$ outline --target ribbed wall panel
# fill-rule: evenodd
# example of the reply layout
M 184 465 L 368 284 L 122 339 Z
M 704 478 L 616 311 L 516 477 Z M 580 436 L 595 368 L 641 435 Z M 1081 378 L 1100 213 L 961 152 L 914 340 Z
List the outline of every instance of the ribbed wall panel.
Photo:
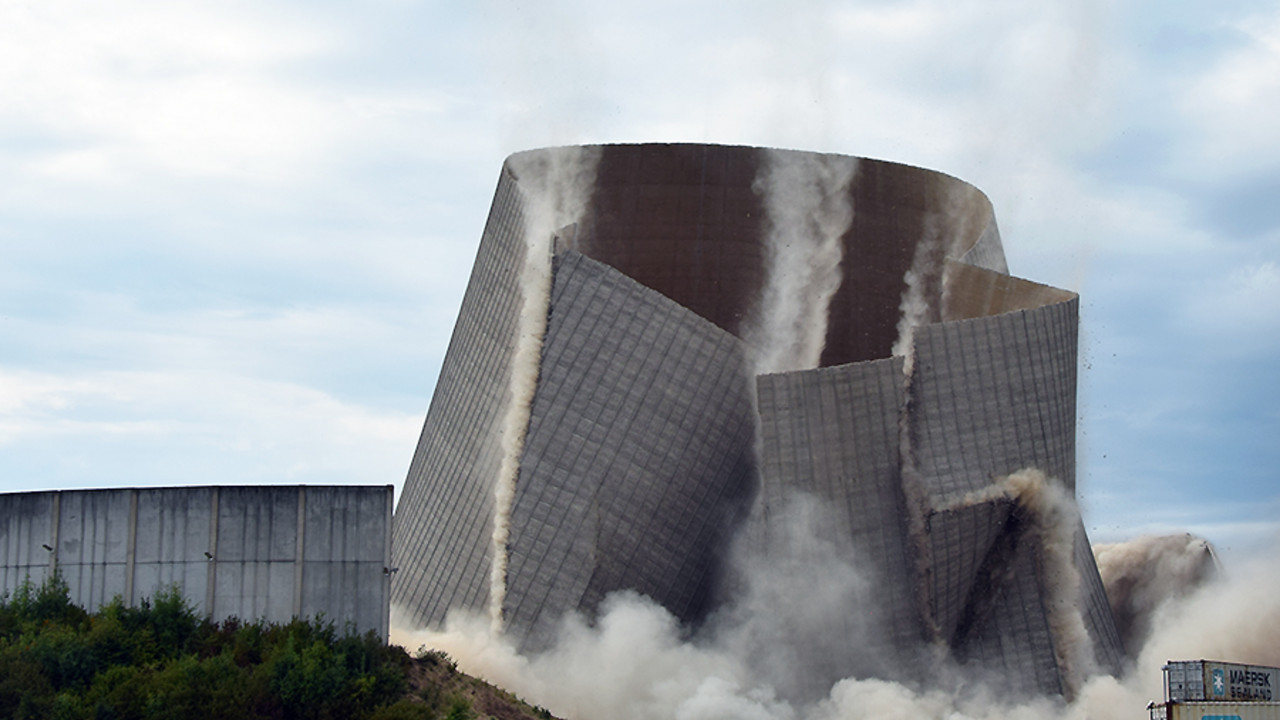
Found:
M 558 618 L 571 609 L 591 613 L 607 593 L 625 588 L 648 595 L 685 622 L 697 621 L 705 613 L 736 513 L 744 512 L 753 492 L 752 416 L 747 375 L 739 342 L 721 329 L 611 268 L 572 251 L 557 257 L 548 329 L 512 515 L 505 613 L 510 633 L 530 647 L 545 645 Z
M 5 590 L 12 590 L 28 580 L 36 586 L 43 582 L 52 566 L 53 545 L 56 541 L 54 507 L 55 493 L 14 493 L 0 495 L 0 582 Z
M 916 329 L 915 340 L 915 369 L 911 383 L 910 419 L 912 456 L 928 493 L 940 502 L 979 489 L 995 479 L 1028 467 L 1038 468 L 1074 490 L 1077 314 L 1077 300 L 984 318 L 926 325 Z
M 125 600 L 134 604 L 154 595 L 156 588 L 178 585 L 194 607 L 204 612 L 212 612 L 207 606 L 210 561 L 206 554 L 212 550 L 209 539 L 214 511 L 214 488 L 190 488 L 175 494 L 169 489 L 150 488 L 137 490 L 137 516 L 144 521 L 138 524 L 135 535 L 135 559 L 132 595 Z
M 954 642 L 957 628 L 971 608 L 989 589 L 979 582 L 979 574 L 989 561 L 993 546 L 1005 531 L 1012 505 L 1008 500 L 978 503 L 930 514 L 928 525 L 930 548 L 929 564 L 925 571 L 931 611 L 943 640 L 949 643 Z
M 379 493 L 353 493 L 342 487 L 309 487 L 306 494 L 302 561 L 304 568 L 300 609 L 303 616 L 314 616 L 321 613 L 330 618 L 352 623 L 359 628 L 378 627 L 385 622 L 390 580 L 386 573 L 389 509 L 389 498 Z M 372 601 L 379 595 L 368 592 L 374 588 L 384 588 L 381 602 Z
M 1100 574 L 1082 522 L 1077 529 L 1075 537 L 1075 564 L 1080 574 L 1083 599 L 1082 615 L 1094 647 L 1095 658 L 1101 670 L 1118 676 L 1124 670 L 1125 646 L 1116 624 Z
M 903 398 L 901 358 L 894 358 L 819 369 L 759 376 L 757 383 L 760 430 L 762 492 L 753 521 L 763 523 L 755 550 L 773 563 L 806 562 L 805 558 L 778 554 L 795 552 L 791 537 L 812 537 L 850 564 L 872 594 L 848 599 L 851 604 L 840 615 L 827 619 L 826 643 L 816 638 L 794 652 L 804 659 L 799 691 L 807 697 L 822 697 L 833 682 L 844 677 L 911 677 L 920 666 L 926 636 L 917 597 L 914 551 L 909 542 L 906 511 L 899 467 L 898 417 Z M 813 497 L 821 511 L 804 517 L 805 527 L 794 527 L 793 502 Z
M 1077 299 L 992 316 L 927 325 L 917 329 L 908 421 L 912 459 L 934 506 L 946 506 L 1020 469 L 1036 467 L 1074 492 Z M 999 576 L 1009 578 L 999 591 L 996 609 L 965 620 L 957 645 L 959 654 L 989 666 L 999 655 L 1018 692 L 1062 692 L 1061 680 L 1038 653 L 1054 647 L 1042 606 L 1044 589 L 1034 574 L 1023 576 L 1041 550 L 1028 538 L 1022 538 L 1016 558 L 999 560 L 1007 566 Z M 1095 564 L 1077 549 L 1076 565 L 1082 579 L 1081 607 L 1104 668 L 1116 669 L 1122 651 Z M 944 632 L 957 621 L 956 594 L 937 584 L 937 573 L 960 571 L 939 562 L 946 543 L 935 540 L 933 555 L 935 617 Z M 971 582 L 960 574 L 957 581 Z
M 882 631 L 888 647 L 877 649 L 891 652 L 893 647 L 913 647 L 925 638 L 913 589 L 915 569 L 907 539 L 906 513 L 898 461 L 898 416 L 903 396 L 901 359 L 895 358 L 807 371 L 759 376 L 757 387 L 760 422 L 762 491 L 760 501 L 765 516 L 784 506 L 794 492 L 811 494 L 832 510 L 837 527 L 825 528 L 844 548 L 849 558 L 870 574 L 878 590 L 874 608 L 850 608 L 850 614 L 869 619 L 869 625 Z M 767 521 L 764 542 L 766 555 L 771 545 Z
M 978 240 L 959 260 L 964 264 L 987 269 L 1006 275 L 1009 271 L 996 221 L 993 216 L 989 224 L 980 236 Z
M 62 493 L 57 538 L 58 567 L 70 587 L 70 601 L 88 608 L 98 607 L 117 595 L 124 596 L 126 588 L 125 574 L 128 558 L 131 490 L 102 490 L 104 491 Z
M 1022 536 L 1011 549 L 1011 557 L 1004 558 L 983 580 L 990 583 L 972 624 L 953 646 L 958 659 L 969 664 L 994 688 L 1002 692 L 1027 697 L 1062 693 L 1065 686 L 1055 659 L 1053 638 L 1044 601 L 1043 582 L 1036 559 L 1037 547 Z

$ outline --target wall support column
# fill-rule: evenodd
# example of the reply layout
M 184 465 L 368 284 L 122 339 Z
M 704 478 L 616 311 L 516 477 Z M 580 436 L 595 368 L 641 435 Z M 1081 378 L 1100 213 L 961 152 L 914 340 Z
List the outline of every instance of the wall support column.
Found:
M 208 562 L 205 604 L 203 609 L 206 615 L 214 618 L 218 617 L 214 610 L 217 569 L 218 536 L 219 530 L 219 487 L 212 487 L 208 543 L 206 558 Z
M 394 486 L 388 485 L 386 489 L 386 528 L 384 544 L 384 557 L 383 561 L 384 573 L 384 593 L 381 600 L 383 612 L 381 633 L 385 643 L 389 640 L 391 586 L 394 580 L 394 575 L 399 569 L 392 567 L 392 553 L 394 494 Z
M 303 573 L 305 537 L 306 502 L 305 486 L 298 486 L 295 566 L 293 612 L 294 617 L 301 617 L 302 611 L 303 581 Z
M 57 571 L 58 561 L 59 534 L 60 526 L 60 504 L 61 492 L 54 492 L 51 508 L 51 519 L 52 523 L 51 532 L 51 541 L 49 565 L 49 573 L 51 577 Z

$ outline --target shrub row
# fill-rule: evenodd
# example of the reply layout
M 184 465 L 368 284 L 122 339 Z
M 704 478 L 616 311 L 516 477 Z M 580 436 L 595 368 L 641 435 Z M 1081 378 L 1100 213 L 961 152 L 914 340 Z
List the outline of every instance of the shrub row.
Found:
M 342 632 L 321 618 L 278 624 L 230 619 L 215 623 L 195 612 L 175 588 L 161 593 L 137 607 L 126 607 L 118 597 L 92 614 L 70 602 L 66 583 L 56 574 L 38 587 L 26 582 L 10 596 L 0 598 L 0 718 L 106 719 L 145 718 L 375 718 L 424 716 L 420 709 L 396 702 L 406 693 L 406 670 L 411 660 L 401 647 L 385 645 L 375 633 L 357 635 L 349 628 Z

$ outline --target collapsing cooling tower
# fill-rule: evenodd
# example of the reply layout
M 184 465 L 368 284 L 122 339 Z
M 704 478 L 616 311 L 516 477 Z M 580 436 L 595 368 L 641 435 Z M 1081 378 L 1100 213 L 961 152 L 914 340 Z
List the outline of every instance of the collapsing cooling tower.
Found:
M 989 200 L 970 185 L 939 173 L 880 161 L 756 148 L 691 145 L 563 147 L 517 154 L 505 162 L 468 288 L 395 518 L 393 601 L 416 622 L 441 623 L 450 607 L 483 610 L 525 649 L 546 646 L 566 611 L 592 613 L 607 593 L 625 588 L 650 596 L 688 625 L 700 623 L 724 596 L 729 545 L 744 532 L 767 554 L 782 504 L 799 491 L 835 510 L 837 543 L 876 580 L 873 606 L 848 609 L 873 616 L 882 633 L 881 658 L 933 648 L 1002 673 L 1017 691 L 1067 693 L 1089 666 L 1116 667 L 1121 646 L 1082 525 L 1050 499 L 1073 496 L 1077 296 L 1009 276 Z M 835 671 L 876 672 L 834 658 Z

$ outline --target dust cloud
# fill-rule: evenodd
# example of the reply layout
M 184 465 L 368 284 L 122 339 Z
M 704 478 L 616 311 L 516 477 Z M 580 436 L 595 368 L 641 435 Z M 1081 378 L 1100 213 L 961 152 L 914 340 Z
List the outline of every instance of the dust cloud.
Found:
M 862 594 L 875 591 L 848 559 L 830 553 L 821 537 L 809 537 L 799 527 L 787 542 L 809 565 L 766 563 L 751 569 L 757 576 L 748 599 L 706 632 L 691 636 L 671 615 L 646 598 L 626 591 L 608 596 L 593 623 L 577 615 L 565 618 L 557 643 L 547 652 L 522 657 L 494 630 L 487 616 L 452 612 L 444 628 L 410 631 L 393 622 L 392 641 L 413 650 L 422 646 L 448 651 L 465 671 L 479 675 L 560 716 L 577 720 L 716 720 L 770 718 L 785 720 L 882 720 L 929 718 L 939 720 L 1128 720 L 1145 717 L 1147 702 L 1161 698 L 1161 666 L 1168 660 L 1202 658 L 1280 666 L 1280 553 L 1273 552 L 1207 576 L 1187 572 L 1178 559 L 1204 541 L 1148 539 L 1099 548 L 1099 558 L 1109 577 L 1129 577 L 1139 564 L 1149 570 L 1148 587 L 1171 590 L 1145 593 L 1150 602 L 1139 611 L 1151 628 L 1145 645 L 1130 648 L 1131 665 L 1122 679 L 1098 674 L 1083 680 L 1070 704 L 1056 697 L 1011 702 L 975 681 L 924 687 L 858 677 L 838 679 L 817 700 L 801 701 L 787 696 L 810 644 L 860 640 L 857 622 L 828 637 L 815 636 L 806 620 L 827 621 L 826 602 L 807 607 L 813 586 L 832 577 L 831 599 L 855 608 Z M 1012 493 L 1035 491 L 1034 480 L 1019 490 L 1016 481 L 1005 486 Z M 800 518 L 821 507 L 801 504 L 795 511 Z
M 1218 574 L 1219 568 L 1212 546 L 1205 540 L 1189 534 L 1160 536 L 1145 536 L 1123 543 L 1097 545 L 1094 549 L 1100 573 L 1107 590 L 1116 623 L 1126 647 L 1141 647 L 1149 636 L 1155 611 L 1167 601 L 1185 597 Z
M 707 622 L 696 640 L 740 661 L 756 683 L 765 678 L 771 691 L 791 701 L 821 698 L 841 676 L 835 668 L 869 667 L 889 663 L 888 644 L 868 616 L 849 612 L 849 608 L 871 606 L 877 588 L 871 574 L 847 553 L 848 541 L 841 542 L 841 516 L 828 504 L 806 493 L 794 492 L 770 510 L 766 542 L 758 538 L 739 543 L 731 563 L 733 570 L 727 594 L 734 599 Z

